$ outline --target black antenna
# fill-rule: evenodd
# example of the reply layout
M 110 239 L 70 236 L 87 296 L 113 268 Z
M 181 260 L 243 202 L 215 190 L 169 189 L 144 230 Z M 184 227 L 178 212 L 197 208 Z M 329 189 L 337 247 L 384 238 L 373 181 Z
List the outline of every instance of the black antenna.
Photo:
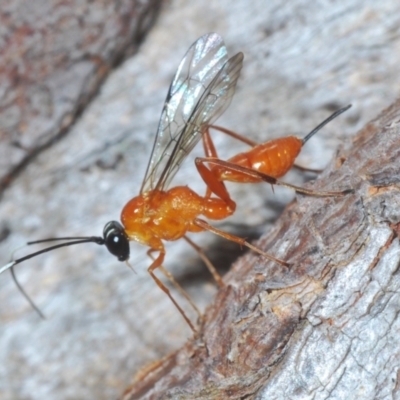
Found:
M 45 316 L 39 308 L 33 301 L 23 288 L 17 279 L 14 268 L 14 266 L 24 261 L 39 255 L 50 251 L 56 249 L 77 244 L 84 243 L 92 242 L 101 245 L 105 244 L 105 239 L 101 237 L 62 237 L 60 238 L 51 238 L 28 242 L 27 245 L 31 245 L 53 241 L 66 240 L 67 242 L 52 246 L 49 247 L 20 258 L 12 261 L 0 268 L 0 274 L 6 270 L 10 269 L 12 277 L 17 287 L 20 292 L 25 298 L 29 303 L 33 309 L 37 312 L 42 319 L 45 319 Z
M 27 245 L 31 245 L 57 241 L 64 241 L 64 243 L 57 244 L 38 251 L 12 261 L 0 268 L 0 274 L 6 270 L 10 269 L 14 282 L 21 293 L 27 300 L 35 311 L 39 314 L 41 318 L 45 318 L 44 314 L 40 310 L 25 291 L 22 286 L 18 281 L 14 270 L 14 266 L 38 255 L 63 247 L 75 245 L 75 244 L 88 243 L 92 242 L 101 245 L 105 245 L 109 252 L 117 257 L 118 261 L 124 261 L 128 262 L 130 250 L 129 247 L 129 238 L 125 231 L 123 226 L 118 221 L 110 221 L 104 226 L 103 233 L 103 237 L 96 236 L 84 237 L 67 237 L 51 238 L 27 242 Z
M 29 303 L 33 309 L 37 312 L 42 319 L 46 319 L 45 315 L 44 315 L 40 309 L 33 301 L 23 288 L 21 284 L 19 282 L 15 274 L 14 266 L 13 266 L 9 268 L 12 276 L 12 278 L 17 287 L 20 292 L 25 298 Z
M 335 112 L 321 123 L 308 134 L 302 139 L 302 143 L 303 145 L 313 136 L 322 128 L 331 121 L 341 114 L 349 109 L 352 105 L 351 104 L 341 109 L 340 109 Z

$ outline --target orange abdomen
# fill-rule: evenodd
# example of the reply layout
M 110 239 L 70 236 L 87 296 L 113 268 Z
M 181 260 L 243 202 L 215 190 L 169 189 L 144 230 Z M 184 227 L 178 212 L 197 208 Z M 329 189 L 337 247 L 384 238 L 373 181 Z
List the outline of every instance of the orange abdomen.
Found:
M 301 139 L 292 136 L 272 140 L 254 147 L 247 152 L 241 153 L 229 159 L 228 161 L 237 165 L 258 171 L 275 178 L 279 178 L 286 174 L 293 165 L 295 160 L 301 149 L 302 145 Z M 219 166 L 212 169 L 217 173 L 220 180 L 244 183 L 254 183 L 262 181 L 256 177 L 245 176 L 239 172 L 225 170 Z

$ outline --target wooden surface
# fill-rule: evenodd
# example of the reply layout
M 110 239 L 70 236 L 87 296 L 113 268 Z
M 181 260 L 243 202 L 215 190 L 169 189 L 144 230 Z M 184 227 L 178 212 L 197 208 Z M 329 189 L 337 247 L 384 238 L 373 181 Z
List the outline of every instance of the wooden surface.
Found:
M 352 102 L 353 108 L 328 126 L 305 147 L 298 163 L 315 168 L 324 167 L 340 147 L 351 152 L 352 136 L 399 96 L 398 68 L 400 43 L 398 6 L 392 1 L 342 3 L 323 1 L 318 4 L 297 0 L 285 5 L 279 2 L 220 1 L 207 5 L 200 2 L 166 2 L 158 20 L 137 53 L 109 76 L 97 97 L 66 136 L 30 163 L 4 194 L 0 204 L 2 236 L 0 264 L 8 262 L 11 251 L 28 240 L 60 235 L 100 235 L 106 221 L 119 218 L 121 207 L 138 192 L 169 83 L 183 54 L 195 39 L 209 30 L 221 33 L 231 54 L 244 51 L 244 68 L 233 103 L 218 123 L 260 141 L 289 134 L 303 136 L 335 109 Z M 333 388 L 350 378 L 347 371 L 353 371 L 352 380 L 371 378 L 380 364 L 374 359 L 364 366 L 348 350 L 344 369 L 320 369 L 313 360 L 341 358 L 337 350 L 328 351 L 328 345 L 338 340 L 346 350 L 345 339 L 365 353 L 378 352 L 391 342 L 393 357 L 384 365 L 393 366 L 390 374 L 375 375 L 384 399 L 384 388 L 396 383 L 396 337 L 384 332 L 395 332 L 395 322 L 382 311 L 394 312 L 395 305 L 379 294 L 379 285 L 395 303 L 396 286 L 385 288 L 393 263 L 372 262 L 354 264 L 335 280 L 329 267 L 324 275 L 320 270 L 321 263 L 348 247 L 347 261 L 357 245 L 372 246 L 369 255 L 388 245 L 392 252 L 381 259 L 395 257 L 397 239 L 390 240 L 393 231 L 384 220 L 394 221 L 396 208 L 388 194 L 395 193 L 394 181 L 386 176 L 399 174 L 389 162 L 382 173 L 363 162 L 372 156 L 361 151 L 343 182 L 334 179 L 320 182 L 330 189 L 343 185 L 353 173 L 358 194 L 344 201 L 318 200 L 318 204 L 349 208 L 357 196 L 370 201 L 366 209 L 379 215 L 373 237 L 357 236 L 373 225 L 369 212 L 359 231 L 352 230 L 359 220 L 350 218 L 337 233 L 325 214 L 313 216 L 314 224 L 297 236 L 317 247 L 306 270 L 281 271 L 271 264 L 265 271 L 260 261 L 245 268 L 247 278 L 237 281 L 242 264 L 236 264 L 228 279 L 236 284 L 214 297 L 217 290 L 199 258 L 183 243 L 173 243 L 167 247 L 167 265 L 202 309 L 209 305 L 210 321 L 203 329 L 209 335 L 218 331 L 221 307 L 228 298 L 243 303 L 241 319 L 260 311 L 262 317 L 273 314 L 268 303 L 276 300 L 278 289 L 283 291 L 294 282 L 309 283 L 309 297 L 296 304 L 291 297 L 275 311 L 279 316 L 273 326 L 281 340 L 268 344 L 259 340 L 248 354 L 244 371 L 254 398 L 280 398 L 280 387 L 295 375 L 298 386 L 290 398 L 346 398 L 346 390 L 334 393 Z M 49 318 L 42 322 L 16 290 L 8 274 L 0 276 L 1 345 L 0 350 L 0 398 L 8 399 L 115 398 L 122 394 L 140 369 L 182 347 L 192 334 L 173 306 L 148 276 L 145 249 L 132 244 L 132 260 L 136 275 L 99 246 L 85 245 L 48 254 L 21 265 L 17 272 L 26 289 Z M 243 236 L 259 237 L 295 196 L 288 190 L 276 188 L 274 195 L 268 185 L 229 185 L 238 204 L 238 213 L 218 227 Z M 227 269 L 237 248 L 210 235 L 194 235 L 221 268 Z M 268 237 L 270 241 L 289 239 L 283 247 L 271 247 L 275 255 L 294 257 L 298 240 L 293 241 L 287 222 L 272 229 Z M 187 161 L 177 176 L 177 184 L 188 184 L 201 194 L 204 189 L 191 160 Z M 366 286 L 347 286 L 358 273 L 365 282 L 373 282 L 382 304 L 355 302 L 367 288 L 375 300 L 374 289 Z M 242 146 L 216 134 L 216 145 L 223 158 L 236 153 Z M 392 328 L 378 334 L 368 327 L 369 311 L 386 318 Z M 300 223 L 310 200 L 297 196 L 297 202 L 284 213 Z M 248 288 L 265 289 L 260 308 L 242 300 Z M 346 317 L 347 304 L 357 304 L 360 317 L 348 324 L 333 313 L 337 312 Z M 219 372 L 209 377 L 210 390 L 220 383 L 226 387 L 243 385 L 233 378 L 229 384 Z M 240 347 L 235 347 L 220 361 L 236 377 L 241 364 L 231 365 L 225 360 L 240 355 Z M 300 365 L 295 363 L 297 350 L 308 341 L 316 347 Z M 227 340 L 241 340 L 240 329 L 247 325 L 236 321 L 236 334 L 228 333 Z M 281 352 L 276 358 L 258 357 L 267 348 Z M 301 174 L 291 174 L 285 179 L 299 185 L 304 181 Z M 275 358 L 281 373 L 273 373 L 266 365 Z M 207 339 L 213 354 L 220 352 L 214 337 Z M 226 310 L 225 322 L 239 314 L 237 308 Z M 359 399 L 375 398 L 370 390 L 356 393 Z M 371 163 L 384 160 L 376 145 Z M 367 190 L 381 185 L 389 188 L 375 194 Z M 345 235 L 338 250 L 333 244 L 339 235 Z M 316 264 L 310 262 L 322 252 L 326 258 Z M 383 143 L 395 152 L 395 140 Z M 342 326 L 350 326 L 355 333 L 352 337 Z M 186 357 L 180 357 L 182 368 L 188 367 Z M 380 208 L 386 192 L 388 207 Z M 304 266 L 306 254 L 297 256 Z M 292 328 L 280 332 L 283 323 Z M 361 138 L 355 148 L 362 149 Z M 373 343 L 373 336 L 383 338 Z M 262 280 L 253 282 L 255 274 Z M 360 241 L 350 241 L 356 235 Z

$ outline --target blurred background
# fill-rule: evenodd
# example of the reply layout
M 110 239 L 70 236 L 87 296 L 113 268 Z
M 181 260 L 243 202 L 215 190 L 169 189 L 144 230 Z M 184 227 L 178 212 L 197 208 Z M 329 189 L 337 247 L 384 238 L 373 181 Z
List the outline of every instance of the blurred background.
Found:
M 339 146 L 350 146 L 352 135 L 399 97 L 400 7 L 390 0 L 337 2 L 333 1 L 218 1 L 207 3 L 199 1 L 93 1 L 21 0 L 0 5 L 0 180 L 0 266 L 8 262 L 13 251 L 29 240 L 58 236 L 101 235 L 106 222 L 118 219 L 124 203 L 138 194 L 150 154 L 165 96 L 178 64 L 190 45 L 201 35 L 215 30 L 224 38 L 229 53 L 244 52 L 244 66 L 232 104 L 217 123 L 259 141 L 290 135 L 303 136 L 339 107 L 352 103 L 353 107 L 322 130 L 304 148 L 297 163 L 310 168 L 323 168 Z M 15 269 L 23 286 L 48 318 L 43 322 L 17 290 L 8 271 L 0 276 L 0 399 L 107 399 L 119 397 L 139 369 L 179 348 L 192 333 L 168 298 L 158 289 L 146 270 L 150 263 L 145 248 L 131 244 L 133 272 L 98 245 L 86 244 L 51 252 L 21 264 Z M 239 206 L 234 216 L 216 225 L 222 229 L 253 240 L 263 234 L 295 196 L 290 190 L 262 185 L 232 185 L 228 187 Z M 166 265 L 202 310 L 211 303 L 217 288 L 198 256 L 184 241 L 167 244 Z M 208 234 L 190 236 L 205 249 L 222 274 L 240 253 L 237 246 Z M 175 177 L 174 184 L 187 185 L 202 195 L 205 189 L 192 160 L 203 153 L 199 145 Z M 247 147 L 217 132 L 213 136 L 221 158 L 226 158 Z M 292 172 L 284 179 L 299 186 L 312 176 Z M 197 316 L 181 301 L 193 322 Z M 24 248 L 15 253 L 17 257 L 34 250 Z

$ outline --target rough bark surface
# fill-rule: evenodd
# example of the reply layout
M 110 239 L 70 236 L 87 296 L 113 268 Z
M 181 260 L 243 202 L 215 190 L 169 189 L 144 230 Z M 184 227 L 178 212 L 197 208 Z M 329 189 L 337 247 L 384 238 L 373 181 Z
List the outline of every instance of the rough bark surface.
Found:
M 297 163 L 313 168 L 324 168 L 340 146 L 351 148 L 350 138 L 399 97 L 400 33 L 400 6 L 392 0 L 351 2 L 296 0 L 285 2 L 278 0 L 220 0 L 211 2 L 168 0 L 138 52 L 109 75 L 94 99 L 64 136 L 31 160 L 4 192 L 0 202 L 0 266 L 8 262 L 12 252 L 29 240 L 68 235 L 100 235 L 106 222 L 117 219 L 124 204 L 138 193 L 147 164 L 166 92 L 180 60 L 194 39 L 207 32 L 217 31 L 224 39 L 230 54 L 244 51 L 244 66 L 232 104 L 217 122 L 259 142 L 291 134 L 303 136 L 336 109 L 352 102 L 353 108 L 327 126 L 304 147 Z M 269 185 L 228 185 L 238 205 L 236 214 L 216 226 L 237 235 L 254 239 L 266 232 L 288 203 L 297 198 L 289 230 L 280 224 L 268 233 L 272 253 L 293 261 L 293 269 L 282 271 L 271 263 L 264 270 L 260 259 L 247 255 L 248 266 L 234 267 L 226 282 L 239 282 L 235 277 L 243 267 L 243 281 L 229 286 L 214 299 L 217 288 L 197 254 L 181 241 L 168 244 L 165 264 L 203 311 L 208 305 L 219 311 L 226 297 L 238 304 L 241 297 L 264 288 L 263 296 L 242 303 L 241 311 L 229 307 L 219 316 L 208 309 L 208 323 L 201 329 L 215 361 L 209 363 L 218 373 L 208 377 L 209 390 L 223 386 L 263 395 L 263 384 L 269 382 L 264 397 L 281 399 L 279 384 L 295 375 L 300 399 L 305 398 L 303 386 L 316 398 L 351 398 L 355 391 L 350 383 L 337 394 L 328 384 L 320 396 L 314 388 L 330 376 L 370 377 L 368 384 L 384 381 L 384 368 L 391 369 L 396 380 L 397 335 L 378 336 L 368 323 L 370 310 L 367 305 L 352 332 L 344 331 L 353 319 L 346 320 L 346 304 L 360 304 L 367 298 L 363 291 L 346 300 L 350 277 L 335 286 L 334 262 L 350 259 L 358 244 L 388 243 L 393 231 L 365 238 L 361 234 L 367 232 L 365 212 L 358 232 L 351 229 L 357 223 L 349 217 L 340 231 L 332 229 L 340 223 L 316 211 L 336 207 L 337 213 L 350 211 L 356 198 L 368 199 L 364 209 L 378 208 L 385 191 L 362 192 L 385 182 L 385 169 L 371 173 L 363 160 L 370 160 L 372 155 L 362 154 L 360 167 L 351 169 L 348 158 L 324 185 L 328 189 L 354 185 L 359 192 L 345 199 L 312 200 L 315 208 L 304 216 L 310 224 L 298 234 L 298 241 L 310 245 L 315 253 L 295 253 L 297 241 L 288 240 L 294 226 L 301 221 L 309 199 L 277 186 L 272 193 Z M 137 275 L 99 246 L 83 245 L 55 251 L 27 261 L 16 268 L 19 280 L 48 318 L 42 322 L 16 289 L 8 273 L 0 276 L 0 400 L 88 399 L 105 400 L 120 397 L 140 369 L 180 349 L 191 336 L 190 330 L 172 304 L 148 276 L 146 249 L 131 243 L 131 261 Z M 363 354 L 380 353 L 372 366 L 351 358 L 352 351 L 343 354 L 345 369 L 314 369 L 316 359 L 333 360 L 341 355 L 324 349 L 336 341 L 336 333 L 349 336 L 340 342 L 362 347 L 371 337 L 381 338 Z M 203 247 L 223 275 L 237 257 L 237 246 L 208 234 L 190 236 Z M 254 350 L 242 354 L 240 339 L 247 346 L 246 320 L 257 317 L 264 321 L 271 316 L 276 342 L 254 342 Z M 187 185 L 200 194 L 206 190 L 193 164 L 194 157 L 203 155 L 200 145 L 182 166 L 173 183 Z M 226 137 L 213 132 L 219 154 L 225 159 L 247 148 Z M 187 371 L 187 354 L 201 354 L 201 341 L 168 360 L 174 373 Z M 39 110 L 37 116 L 21 116 L 39 140 L 51 123 Z M 210 324 L 232 320 L 234 315 L 241 316 L 222 334 L 236 346 L 229 349 L 217 344 L 218 327 Z M 296 365 L 296 355 L 307 342 L 314 343 L 316 356 Z M 302 301 L 294 302 L 290 295 L 278 298 L 294 281 Z M 392 344 L 393 357 L 380 369 L 387 353 L 379 350 L 385 341 Z M 343 325 L 329 325 L 329 310 L 343 314 Z M 292 172 L 284 179 L 300 186 L 304 181 L 304 174 Z M 365 288 L 372 291 L 362 267 L 354 265 L 354 276 L 365 277 Z M 66 29 L 63 37 L 80 45 L 75 35 L 79 29 Z M 6 148 L 0 162 L 6 172 L 12 153 Z M 266 355 L 281 348 L 274 370 Z M 66 97 L 73 111 L 85 95 Z M 197 315 L 174 293 L 194 323 Z M 394 168 L 375 147 L 373 155 L 390 168 Z M 381 260 L 370 272 L 379 278 L 383 264 Z M 248 337 L 259 337 L 265 334 L 254 327 Z M 101 28 L 110 15 L 100 9 Z M 54 110 L 62 103 L 54 89 Z M 275 244 L 281 234 L 287 240 L 281 248 Z M 62 95 L 68 87 L 77 89 L 68 82 L 60 84 Z M 37 249 L 25 248 L 15 253 L 16 257 Z M 357 393 L 358 398 L 371 399 L 371 392 Z M 145 379 L 139 392 L 150 395 L 151 385 L 144 389 Z M 117 42 L 128 40 L 124 33 L 116 34 Z M 365 165 L 364 182 L 359 181 L 361 165 Z M 231 383 L 219 370 L 231 371 Z M 33 102 L 39 107 L 47 104 L 46 98 Z M 338 249 L 333 248 L 338 235 L 343 235 Z M 282 334 L 277 328 L 284 325 L 292 328 Z M 10 133 L 19 137 L 20 130 L 11 128 L 10 116 Z M 116 26 L 132 27 L 130 19 Z M 338 177 L 347 170 L 349 175 L 341 182 Z M 385 317 L 384 302 L 381 309 L 372 308 Z M 114 8 L 129 2 L 111 2 Z M 29 121 L 46 125 L 32 128 Z M 110 47 L 99 45 L 101 55 Z M 359 233 L 358 242 L 349 242 Z M 228 361 L 237 358 L 237 367 Z M 298 337 L 298 347 L 290 346 Z M 12 7 L 16 1 L 0 7 Z
M 118 62 L 136 50 L 142 37 L 156 11 L 157 1 L 138 1 L 126 0 L 111 2 L 100 0 L 91 1 L 83 0 L 75 0 L 66 2 L 62 0 L 40 1 L 19 0 L 1 4 L 0 9 L 0 88 L 0 136 L 1 140 L 0 153 L 0 194 L 37 153 L 67 132 L 98 89 L 105 77 Z
M 219 291 L 214 303 L 208 308 L 199 337 L 149 371 L 140 374 L 136 382 L 123 398 L 129 400 L 140 398 L 207 399 L 234 399 L 251 398 L 266 399 L 379 398 L 398 397 L 398 372 L 400 357 L 400 277 L 399 273 L 400 251 L 398 235 L 400 224 L 400 100 L 357 134 L 349 149 L 342 149 L 311 188 L 318 190 L 337 190 L 352 187 L 355 193 L 342 198 L 322 199 L 299 196 L 284 212 L 271 230 L 258 243 L 261 248 L 291 263 L 291 268 L 283 268 L 254 255 L 242 258 L 225 277 L 226 287 Z

